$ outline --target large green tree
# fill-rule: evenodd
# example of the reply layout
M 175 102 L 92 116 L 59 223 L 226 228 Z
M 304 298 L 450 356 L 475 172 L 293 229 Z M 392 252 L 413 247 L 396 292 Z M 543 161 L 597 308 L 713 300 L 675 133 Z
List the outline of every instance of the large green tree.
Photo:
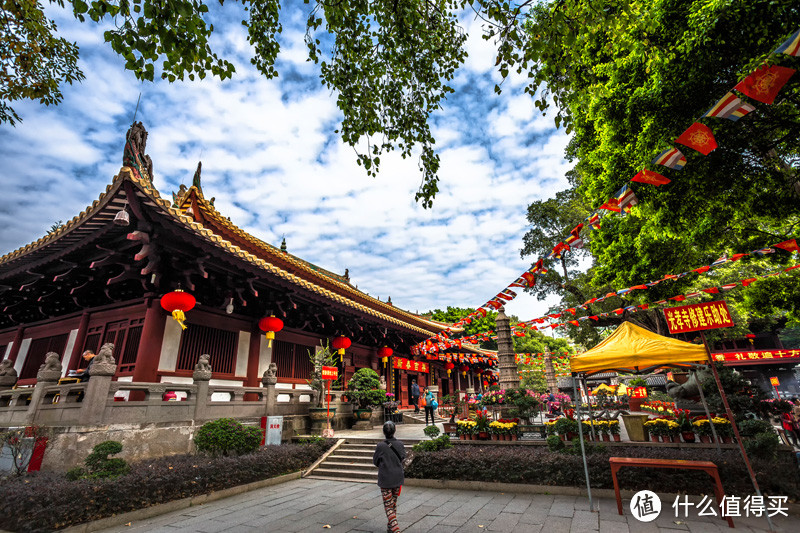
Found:
M 795 236 L 800 219 L 800 187 L 797 170 L 800 148 L 795 140 L 800 136 L 800 75 L 789 82 L 774 105 L 756 103 L 757 111 L 737 122 L 720 119 L 701 119 L 713 129 L 719 148 L 706 157 L 677 144 L 689 161 L 682 172 L 651 166 L 651 160 L 746 75 L 766 59 L 800 69 L 798 58 L 768 54 L 800 27 L 800 4 L 786 0 L 704 0 L 606 1 L 567 0 L 534 6 L 522 35 L 508 45 L 500 64 L 530 73 L 530 92 L 543 95 L 536 102 L 543 109 L 555 102 L 557 118 L 573 135 L 565 155 L 576 165 L 568 176 L 571 188 L 550 201 L 533 203 L 529 209 L 530 232 L 525 236 L 523 254 L 542 257 L 578 223 L 646 165 L 665 174 L 673 181 L 661 187 L 631 183 L 640 203 L 628 216 L 604 217 L 601 229 L 590 233 L 590 269 L 583 274 L 569 270 L 578 258 L 573 250 L 551 265 L 551 270 L 537 287 L 540 296 L 560 294 L 563 307 L 572 307 L 617 290 L 708 264 L 724 253 L 748 252 Z M 753 296 L 740 298 L 739 311 L 768 316 L 796 315 L 796 275 L 788 275 L 753 284 Z M 588 307 L 590 315 L 674 296 L 704 282 L 727 283 L 741 278 L 701 280 L 694 274 L 641 291 L 635 291 Z M 630 319 L 663 333 L 665 324 L 659 310 L 623 314 L 582 323 L 581 331 L 571 326 L 573 336 L 592 338 L 591 328 Z M 756 257 L 740 261 L 738 275 L 763 272 L 769 267 Z M 789 254 L 779 250 L 770 260 L 772 265 L 789 264 Z M 756 297 L 760 289 L 782 297 L 769 301 Z

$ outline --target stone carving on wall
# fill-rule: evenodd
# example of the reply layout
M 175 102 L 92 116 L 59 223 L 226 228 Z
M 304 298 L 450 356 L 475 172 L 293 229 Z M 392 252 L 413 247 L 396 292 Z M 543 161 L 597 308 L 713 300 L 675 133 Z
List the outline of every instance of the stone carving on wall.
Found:
M 210 354 L 201 354 L 195 368 L 194 367 L 193 378 L 196 381 L 210 381 L 212 374 L 212 368 L 210 364 Z

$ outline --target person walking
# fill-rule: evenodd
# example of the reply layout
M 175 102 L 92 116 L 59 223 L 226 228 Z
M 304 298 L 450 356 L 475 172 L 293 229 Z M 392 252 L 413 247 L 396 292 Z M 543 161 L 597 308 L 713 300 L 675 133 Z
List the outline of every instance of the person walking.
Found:
M 411 402 L 415 408 L 414 412 L 418 414 L 420 410 L 419 408 L 419 404 L 420 390 L 418 385 L 416 379 L 412 379 L 411 390 Z
M 384 508 L 387 516 L 387 533 L 396 533 L 400 532 L 396 514 L 397 499 L 400 495 L 404 479 L 403 461 L 406 456 L 403 442 L 398 440 L 394 436 L 396 427 L 393 421 L 386 421 L 383 426 L 384 440 L 378 443 L 373 458 L 373 464 L 378 467 L 378 485 L 381 491 Z
M 799 445 L 797 436 L 796 431 L 796 423 L 794 417 L 792 413 L 787 412 L 782 414 L 781 417 L 782 426 L 785 432 L 788 441 L 791 441 L 791 445 L 796 447 Z
M 430 414 L 431 424 L 435 424 L 435 408 L 439 406 L 434 395 L 430 390 L 426 388 L 425 391 L 425 421 L 426 427 L 428 424 L 428 418 Z

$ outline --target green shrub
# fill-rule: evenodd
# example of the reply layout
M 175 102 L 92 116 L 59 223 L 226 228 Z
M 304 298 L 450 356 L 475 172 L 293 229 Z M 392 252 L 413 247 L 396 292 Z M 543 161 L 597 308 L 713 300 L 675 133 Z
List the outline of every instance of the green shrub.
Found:
M 751 456 L 769 460 L 775 457 L 780 442 L 778 436 L 771 429 L 766 432 L 758 433 L 753 437 L 744 440 L 744 446 L 747 453 Z
M 108 455 L 114 455 L 121 452 L 123 448 L 122 444 L 117 441 L 108 440 L 100 443 L 95 446 L 84 462 L 85 468 L 77 467 L 70 469 L 66 474 L 67 479 L 73 481 L 80 479 L 95 478 L 114 478 L 128 474 L 130 471 L 130 467 L 124 459 L 118 458 L 109 458 Z
M 552 434 L 547 437 L 546 441 L 549 449 L 549 450 L 553 452 L 557 452 L 563 450 L 565 445 L 561 438 L 556 435 Z
M 747 419 L 737 423 L 740 434 L 743 437 L 752 437 L 760 433 L 769 432 L 773 432 L 772 425 L 769 421 L 759 419 Z
M 310 437 L 301 438 L 298 440 L 298 444 L 309 445 L 325 443 L 328 440 L 324 437 L 320 436 L 312 436 Z
M 423 431 L 423 433 L 427 436 L 432 439 L 436 438 L 440 433 L 440 431 L 436 425 L 429 425 L 431 426 L 426 426 Z
M 223 418 L 205 424 L 200 428 L 194 438 L 195 447 L 201 452 L 216 456 L 240 455 L 254 452 L 259 448 L 263 435 L 260 428 L 245 426 L 233 419 Z
M 447 434 L 443 434 L 437 438 L 433 438 L 429 441 L 422 441 L 415 445 L 411 448 L 416 452 L 420 451 L 433 452 L 453 447 Z

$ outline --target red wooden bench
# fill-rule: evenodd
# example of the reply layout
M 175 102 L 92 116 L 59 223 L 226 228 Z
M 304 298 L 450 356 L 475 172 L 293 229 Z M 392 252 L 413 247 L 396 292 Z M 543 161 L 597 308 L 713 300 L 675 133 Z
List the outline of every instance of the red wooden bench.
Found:
M 724 493 L 716 463 L 707 461 L 672 460 L 660 459 L 638 458 L 611 457 L 609 459 L 618 510 L 619 514 L 623 514 L 621 497 L 617 473 L 622 466 L 633 467 L 664 468 L 670 468 L 686 470 L 701 470 L 706 472 L 713 478 L 715 483 L 714 490 L 715 496 L 719 509 L 724 497 Z M 735 527 L 731 516 L 721 517 L 727 521 L 730 528 Z

